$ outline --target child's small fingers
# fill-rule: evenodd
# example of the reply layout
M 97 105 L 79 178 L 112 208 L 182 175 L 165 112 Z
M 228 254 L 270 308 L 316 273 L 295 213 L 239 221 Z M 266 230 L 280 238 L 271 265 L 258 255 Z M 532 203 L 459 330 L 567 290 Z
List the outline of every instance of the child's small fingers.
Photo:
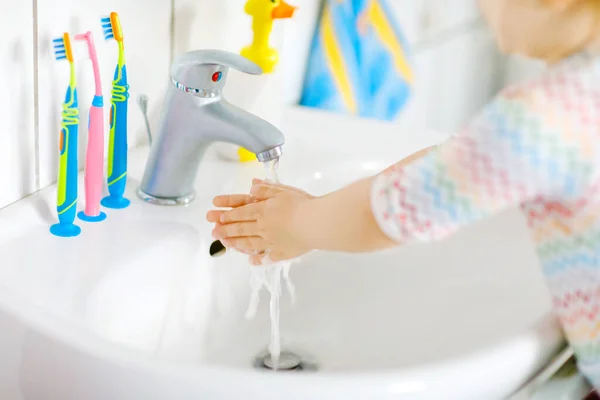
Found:
M 308 197 L 315 197 L 310 195 L 303 190 L 296 187 L 282 184 L 277 182 L 273 182 L 265 181 L 258 179 L 253 179 L 253 186 L 250 192 L 252 197 L 261 200 L 272 197 L 277 194 L 283 191 L 293 192 L 304 195 Z
M 267 184 L 256 184 L 251 187 L 250 194 L 253 198 L 260 200 L 265 200 L 273 197 L 283 191 L 283 189 L 279 187 L 273 185 Z
M 271 252 L 269 255 L 269 257 L 270 261 L 275 262 L 285 261 L 289 259 L 289 257 L 287 257 L 283 254 L 279 252 Z
M 237 250 L 244 251 L 252 250 L 255 251 L 265 251 L 267 247 L 267 243 L 262 237 L 256 236 L 251 237 L 243 237 L 229 238 L 222 241 L 225 246 L 229 248 L 233 248 Z
M 240 222 L 224 225 L 216 225 L 212 233 L 214 238 L 219 240 L 233 238 L 239 238 L 251 236 L 256 236 L 258 233 L 258 226 L 256 222 Z
M 206 218 L 208 222 L 213 223 L 219 223 L 220 221 L 221 215 L 227 211 L 221 210 L 211 210 L 207 212 Z
M 254 266 L 260 266 L 262 265 L 264 256 L 256 255 L 257 254 L 253 254 L 249 256 L 249 263 Z
M 296 187 L 287 185 L 280 183 L 273 183 L 275 184 L 271 184 L 274 186 L 284 190 L 299 193 L 304 193 L 304 191 Z
M 258 179 L 259 178 L 255 178 L 251 181 L 253 185 L 265 186 L 282 189 L 296 189 L 292 187 L 284 185 L 278 182 L 274 181 Z
M 255 201 L 251 196 L 243 194 L 238 194 L 236 195 L 224 195 L 216 196 L 213 200 L 214 206 L 219 207 L 223 207 L 234 208 L 246 205 L 251 203 Z
M 250 204 L 233 209 L 225 212 L 221 214 L 220 219 L 220 223 L 231 223 L 245 221 L 255 221 L 261 214 L 262 210 L 262 206 L 259 202 L 254 204 Z
M 298 194 L 303 195 L 309 198 L 313 198 L 315 197 L 311 195 L 302 189 L 291 186 L 282 185 L 281 187 L 285 189 L 287 191 L 293 192 Z

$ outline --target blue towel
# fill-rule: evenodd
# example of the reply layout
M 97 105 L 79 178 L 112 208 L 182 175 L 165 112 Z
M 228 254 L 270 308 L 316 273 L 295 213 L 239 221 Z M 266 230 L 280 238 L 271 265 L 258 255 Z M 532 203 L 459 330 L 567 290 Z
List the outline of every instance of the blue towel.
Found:
M 303 91 L 300 102 L 301 105 L 385 120 L 393 120 L 409 99 L 412 84 L 414 79 L 406 42 L 399 28 L 393 21 L 385 0 L 326 0 L 314 39 L 308 62 Z

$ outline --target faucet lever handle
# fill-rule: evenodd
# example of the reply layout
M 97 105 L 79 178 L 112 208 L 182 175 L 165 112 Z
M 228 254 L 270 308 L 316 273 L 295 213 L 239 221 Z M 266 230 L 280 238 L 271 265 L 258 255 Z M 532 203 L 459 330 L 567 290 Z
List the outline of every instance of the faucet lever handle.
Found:
M 238 54 L 220 50 L 198 50 L 186 53 L 179 58 L 172 64 L 170 73 L 172 77 L 177 77 L 191 66 L 198 65 L 220 65 L 228 68 L 232 68 L 244 73 L 255 75 L 260 75 L 264 72 L 258 65 L 246 58 Z

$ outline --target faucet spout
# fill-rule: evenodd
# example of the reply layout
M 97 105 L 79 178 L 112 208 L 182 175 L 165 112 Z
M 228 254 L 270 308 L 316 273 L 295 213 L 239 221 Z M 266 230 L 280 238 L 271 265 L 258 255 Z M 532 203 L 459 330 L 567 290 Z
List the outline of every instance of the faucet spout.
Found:
M 268 150 L 260 153 L 256 153 L 257 160 L 263 163 L 278 159 L 282 154 L 282 146 L 278 146 Z
M 227 142 L 243 147 L 256 154 L 259 161 L 266 162 L 279 157 L 282 153 L 282 147 L 285 141 L 284 135 L 273 125 L 231 104 L 223 99 L 221 91 L 229 66 L 239 63 L 248 67 L 249 60 L 236 60 L 236 54 L 212 51 L 207 54 L 200 51 L 188 53 L 181 58 L 179 62 L 189 66 L 192 58 L 208 59 L 207 65 L 200 63 L 194 67 L 195 73 L 185 75 L 194 78 L 183 84 L 171 76 L 172 84 L 169 88 L 158 133 L 153 140 L 143 179 L 138 194 L 142 199 L 154 204 L 165 205 L 189 204 L 195 196 L 194 186 L 200 162 L 208 146 L 214 142 Z M 222 57 L 229 63 L 222 66 L 216 62 Z M 185 83 L 191 83 L 197 87 L 191 87 Z M 173 66 L 172 70 L 180 71 Z
M 281 149 L 285 141 L 283 134 L 275 127 L 271 124 L 231 104 L 224 99 L 206 106 L 205 113 L 210 116 L 210 120 L 215 125 L 213 129 L 210 129 L 209 136 L 214 141 L 221 141 L 226 142 L 243 147 L 256 154 L 258 159 L 262 162 L 267 161 L 281 155 Z M 209 122 L 205 120 L 204 123 Z

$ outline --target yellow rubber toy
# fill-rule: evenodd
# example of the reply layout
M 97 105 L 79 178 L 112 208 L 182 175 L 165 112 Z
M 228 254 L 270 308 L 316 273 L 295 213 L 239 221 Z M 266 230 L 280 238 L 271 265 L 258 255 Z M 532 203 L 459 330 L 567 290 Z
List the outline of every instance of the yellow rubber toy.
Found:
M 250 45 L 242 49 L 241 55 L 259 65 L 264 73 L 272 73 L 279 60 L 279 56 L 277 50 L 270 47 L 269 42 L 274 20 L 292 18 L 295 12 L 296 8 L 290 5 L 283 0 L 248 0 L 245 6 L 245 12 L 252 17 L 252 21 L 253 39 Z M 243 148 L 239 148 L 238 153 L 240 162 L 249 162 L 257 160 L 255 154 Z
M 254 161 L 257 159 L 255 154 L 249 151 L 242 147 L 238 148 L 238 153 L 240 162 L 249 162 Z
M 278 62 L 279 57 L 276 49 L 270 47 L 269 40 L 273 25 L 274 19 L 285 19 L 293 17 L 296 8 L 290 5 L 283 0 L 248 0 L 245 6 L 245 12 L 252 17 L 252 21 L 253 39 L 252 43 L 241 51 L 241 55 L 256 63 L 261 67 L 264 73 L 272 73 Z

